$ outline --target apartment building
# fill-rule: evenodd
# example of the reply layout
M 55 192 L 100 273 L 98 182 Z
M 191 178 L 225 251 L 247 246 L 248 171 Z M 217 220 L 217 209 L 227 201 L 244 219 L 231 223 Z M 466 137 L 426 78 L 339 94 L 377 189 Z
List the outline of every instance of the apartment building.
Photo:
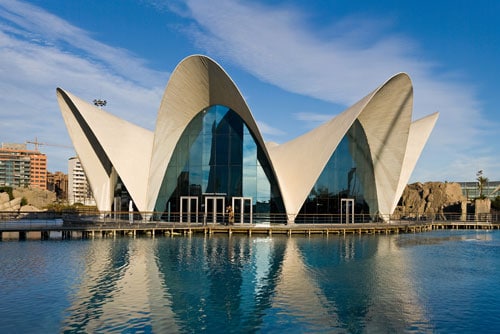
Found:
M 0 186 L 21 187 L 27 187 L 38 188 L 43 190 L 47 189 L 47 156 L 37 150 L 28 150 L 26 144 L 8 143 L 2 143 L 0 150 Z
M 68 200 L 69 204 L 73 204 L 78 203 L 85 205 L 92 206 L 96 205 L 91 189 L 84 171 L 80 161 L 77 157 L 71 157 L 68 162 L 68 187 L 67 191 L 68 195 Z

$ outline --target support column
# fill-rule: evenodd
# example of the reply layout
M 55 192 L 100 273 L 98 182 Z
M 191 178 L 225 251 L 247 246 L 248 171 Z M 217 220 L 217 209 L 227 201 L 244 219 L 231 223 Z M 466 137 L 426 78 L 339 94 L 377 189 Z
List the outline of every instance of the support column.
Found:
M 460 220 L 462 221 L 466 221 L 467 219 L 467 201 L 462 201 L 461 204 L 461 216 Z

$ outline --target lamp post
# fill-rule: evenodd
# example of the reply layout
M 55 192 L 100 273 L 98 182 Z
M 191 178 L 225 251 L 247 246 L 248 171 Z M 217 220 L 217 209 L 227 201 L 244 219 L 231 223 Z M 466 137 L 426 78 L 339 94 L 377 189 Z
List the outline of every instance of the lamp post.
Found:
M 101 107 L 106 106 L 107 102 L 106 100 L 96 99 L 93 100 L 94 105 L 100 108 L 103 108 Z

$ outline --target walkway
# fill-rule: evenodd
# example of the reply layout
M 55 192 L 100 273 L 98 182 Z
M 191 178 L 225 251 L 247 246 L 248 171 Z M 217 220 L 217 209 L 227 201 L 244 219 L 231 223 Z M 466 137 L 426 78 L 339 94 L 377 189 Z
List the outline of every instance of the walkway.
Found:
M 494 224 L 487 222 L 472 222 L 450 221 L 422 222 L 361 223 L 347 224 L 303 224 L 285 225 L 263 224 L 238 224 L 231 226 L 227 226 L 219 224 L 173 223 L 160 222 L 150 223 L 121 221 L 104 223 L 98 222 L 65 222 L 56 219 L 54 220 L 40 220 L 0 222 L 0 240 L 9 240 L 16 239 L 20 240 L 31 239 L 45 240 L 54 238 L 69 239 L 102 238 L 122 236 L 148 236 L 152 237 L 161 236 L 169 236 L 201 234 L 206 235 L 224 234 L 229 236 L 236 234 L 251 236 L 256 235 L 285 235 L 289 236 L 296 235 L 327 235 L 366 234 L 387 234 L 414 233 L 442 229 L 500 229 L 500 224 Z

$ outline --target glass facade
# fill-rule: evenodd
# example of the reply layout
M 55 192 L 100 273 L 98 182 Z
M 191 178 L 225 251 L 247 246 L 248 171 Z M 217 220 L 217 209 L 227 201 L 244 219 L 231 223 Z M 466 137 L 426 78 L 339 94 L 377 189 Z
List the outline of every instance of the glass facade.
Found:
M 238 114 L 225 106 L 216 105 L 201 111 L 188 125 L 181 136 L 174 151 L 163 179 L 155 207 L 156 212 L 172 214 L 180 212 L 181 208 L 181 197 L 187 196 L 200 199 L 192 203 L 198 203 L 198 212 L 204 212 L 204 197 L 208 196 L 224 198 L 226 205 L 230 205 L 232 198 L 237 197 L 251 198 L 254 217 L 265 217 L 269 218 L 272 214 L 285 212 L 276 180 L 262 149 L 257 143 L 252 133 Z
M 343 199 L 353 199 L 355 214 L 375 214 L 378 210 L 373 168 L 370 152 L 364 131 L 360 123 L 356 120 L 339 144 L 329 160 L 302 207 L 295 222 L 308 222 L 313 215 L 316 219 L 322 215 L 332 223 L 339 219 L 342 211 Z M 332 214 L 339 215 L 338 217 L 332 216 Z

